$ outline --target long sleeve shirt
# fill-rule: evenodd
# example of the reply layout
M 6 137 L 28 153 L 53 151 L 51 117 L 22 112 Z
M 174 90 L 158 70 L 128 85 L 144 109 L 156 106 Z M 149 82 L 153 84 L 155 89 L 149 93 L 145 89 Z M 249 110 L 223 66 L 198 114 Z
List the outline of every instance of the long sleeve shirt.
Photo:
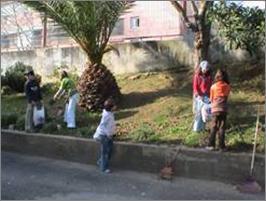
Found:
M 210 94 L 211 108 L 212 113 L 219 112 L 227 112 L 227 99 L 229 95 L 231 89 L 229 84 L 226 83 L 222 81 L 219 81 L 212 85 L 212 86 L 210 90 Z
M 196 95 L 203 96 L 205 95 L 209 97 L 211 85 L 212 84 L 212 80 L 211 75 L 204 75 L 197 73 L 196 73 L 193 78 L 193 94 Z
M 95 133 L 93 137 L 95 139 L 99 138 L 102 134 L 103 135 L 110 137 L 114 135 L 115 134 L 115 130 L 116 126 L 115 125 L 115 121 L 113 112 L 106 111 L 105 108 L 103 111 L 101 120 L 99 126 L 97 128 Z
M 32 101 L 38 101 L 42 100 L 42 97 L 40 87 L 37 81 L 35 80 L 27 80 L 25 84 L 25 92 L 28 102 L 28 103 L 32 103 Z

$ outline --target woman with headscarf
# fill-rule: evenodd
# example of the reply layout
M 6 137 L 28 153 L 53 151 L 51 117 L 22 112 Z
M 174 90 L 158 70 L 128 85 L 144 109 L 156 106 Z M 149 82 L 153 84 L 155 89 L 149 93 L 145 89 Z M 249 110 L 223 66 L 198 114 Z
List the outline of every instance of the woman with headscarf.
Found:
M 199 68 L 197 68 L 193 78 L 193 96 L 195 103 L 194 101 L 193 111 L 195 115 L 195 117 L 193 127 L 193 131 L 194 131 L 198 132 L 203 130 L 204 128 L 204 123 L 202 119 L 201 109 L 204 103 L 208 103 L 209 102 L 210 90 L 212 83 L 212 79 L 210 71 L 210 67 L 208 61 L 205 60 L 200 63 Z

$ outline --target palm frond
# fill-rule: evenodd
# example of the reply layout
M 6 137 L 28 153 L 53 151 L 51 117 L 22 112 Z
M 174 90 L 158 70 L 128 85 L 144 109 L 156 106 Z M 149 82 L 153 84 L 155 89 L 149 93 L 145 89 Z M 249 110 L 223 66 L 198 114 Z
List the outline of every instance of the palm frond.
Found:
M 122 1 L 82 1 L 66 0 L 62 1 L 54 0 L 48 0 L 44 1 L 24 1 L 23 3 L 37 11 L 42 13 L 46 13 L 47 17 L 52 19 L 60 25 L 75 40 L 85 52 L 89 58 L 92 63 L 97 63 L 101 62 L 103 55 L 106 51 L 106 47 L 113 29 L 120 15 L 132 6 L 134 4 L 132 2 Z

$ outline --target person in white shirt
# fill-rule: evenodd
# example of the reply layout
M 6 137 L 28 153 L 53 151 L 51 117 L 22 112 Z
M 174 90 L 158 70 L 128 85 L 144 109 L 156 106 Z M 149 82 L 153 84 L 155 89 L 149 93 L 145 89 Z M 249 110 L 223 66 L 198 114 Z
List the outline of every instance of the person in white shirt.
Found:
M 109 161 L 111 157 L 112 150 L 113 144 L 113 136 L 115 133 L 115 120 L 113 111 L 117 108 L 116 107 L 113 100 L 111 99 L 107 99 L 104 103 L 104 108 L 102 113 L 102 117 L 99 125 L 96 130 L 95 134 L 92 137 L 101 143 L 101 148 L 100 157 L 97 163 L 100 167 L 101 171 L 106 173 L 110 173 L 109 165 Z

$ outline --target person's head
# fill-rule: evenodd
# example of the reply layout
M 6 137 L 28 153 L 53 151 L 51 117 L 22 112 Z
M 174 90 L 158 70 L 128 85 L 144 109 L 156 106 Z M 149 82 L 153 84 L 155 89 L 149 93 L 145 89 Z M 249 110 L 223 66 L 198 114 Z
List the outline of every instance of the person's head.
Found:
M 227 84 L 231 83 L 229 81 L 227 72 L 224 70 L 218 69 L 215 76 L 215 82 L 222 81 L 227 83 Z
M 61 79 L 60 77 L 61 80 L 65 78 L 65 77 L 69 77 L 68 76 L 67 72 L 63 70 L 61 73 Z
M 34 71 L 32 70 L 27 71 L 24 75 L 28 78 L 27 79 L 31 80 L 35 79 Z
M 116 108 L 114 100 L 112 98 L 108 98 L 104 103 L 104 109 L 107 111 L 114 111 Z
M 208 62 L 209 61 L 204 60 L 202 61 L 201 62 L 199 66 L 200 67 L 200 71 L 204 74 L 208 73 L 210 68 L 210 66 Z

